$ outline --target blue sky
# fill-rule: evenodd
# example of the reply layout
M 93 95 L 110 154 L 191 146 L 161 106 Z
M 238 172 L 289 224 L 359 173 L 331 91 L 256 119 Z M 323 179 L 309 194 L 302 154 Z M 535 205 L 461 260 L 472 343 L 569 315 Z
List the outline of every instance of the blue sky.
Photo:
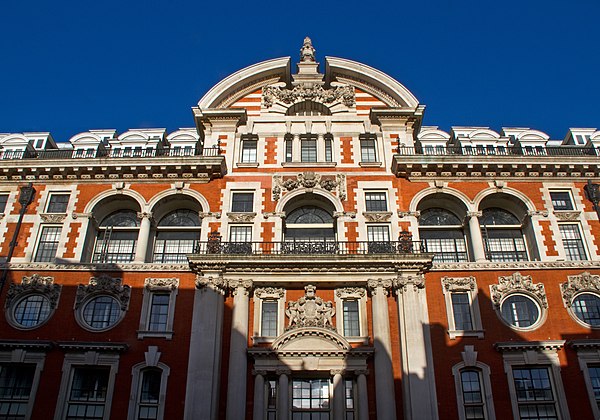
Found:
M 121 132 L 130 128 L 165 127 L 170 131 L 194 125 L 190 109 L 218 80 L 243 67 L 272 57 L 291 56 L 296 63 L 304 35 L 312 37 L 319 61 L 326 55 L 348 58 L 374 66 L 402 82 L 426 107 L 424 123 L 448 130 L 454 125 L 480 125 L 499 130 L 503 126 L 527 126 L 547 132 L 553 138 L 563 138 L 569 127 L 600 127 L 600 3 L 596 0 L 556 1 L 552 0 L 458 1 L 447 0 L 425 1 L 264 2 L 156 0 L 80 1 L 3 0 L 0 4 L 0 132 L 51 131 L 57 141 L 65 141 L 78 132 L 101 128 L 114 128 Z

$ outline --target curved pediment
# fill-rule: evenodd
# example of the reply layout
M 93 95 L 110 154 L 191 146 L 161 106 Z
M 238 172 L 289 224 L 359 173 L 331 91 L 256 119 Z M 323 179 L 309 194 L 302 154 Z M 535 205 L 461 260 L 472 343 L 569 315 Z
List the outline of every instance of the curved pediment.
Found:
M 296 328 L 286 332 L 277 339 L 272 345 L 272 349 L 278 352 L 307 353 L 331 352 L 348 351 L 352 348 L 345 338 L 334 331 L 325 328 L 313 327 L 307 327 L 305 328 Z

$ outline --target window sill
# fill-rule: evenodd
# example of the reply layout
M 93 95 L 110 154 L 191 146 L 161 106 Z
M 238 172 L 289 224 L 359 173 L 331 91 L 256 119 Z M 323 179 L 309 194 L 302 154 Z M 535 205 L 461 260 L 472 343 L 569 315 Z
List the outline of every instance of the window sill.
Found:
M 355 344 L 359 344 L 368 345 L 369 343 L 369 338 L 368 336 L 366 337 L 343 337 L 350 343 Z
M 139 339 L 150 338 L 164 338 L 168 340 L 171 340 L 173 335 L 173 331 L 146 331 L 138 330 L 137 333 L 137 338 Z
M 451 340 L 453 340 L 460 337 L 474 337 L 479 339 L 483 339 L 484 337 L 484 330 L 471 330 L 467 331 L 459 330 L 448 330 L 448 334 Z
M 338 164 L 335 162 L 283 162 L 280 164 L 284 167 L 334 167 Z
M 276 337 L 269 337 L 253 336 L 252 339 L 254 345 L 268 343 L 273 343 L 276 339 Z
M 382 165 L 382 163 L 380 162 L 359 162 L 359 166 L 364 167 L 381 167 Z
M 259 166 L 259 163 L 257 162 L 240 162 L 236 164 L 237 167 L 242 168 L 255 168 Z

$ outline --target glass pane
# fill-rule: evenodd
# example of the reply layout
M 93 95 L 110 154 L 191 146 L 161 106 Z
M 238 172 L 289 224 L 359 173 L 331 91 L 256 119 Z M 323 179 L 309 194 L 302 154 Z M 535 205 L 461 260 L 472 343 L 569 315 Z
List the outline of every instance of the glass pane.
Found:
M 113 297 L 107 296 L 99 296 L 89 301 L 83 308 L 83 321 L 90 327 L 96 329 L 103 329 L 114 325 L 119 320 L 121 313 L 120 305 Z
M 514 326 L 523 328 L 528 327 L 536 323 L 539 318 L 539 309 L 532 299 L 523 295 L 513 295 L 505 299 L 501 306 L 501 311 L 503 319 L 510 324 Z
M 39 295 L 31 295 L 24 298 L 15 306 L 14 313 L 14 318 L 17 323 L 24 327 L 33 327 L 45 321 L 49 317 L 51 309 L 49 300 L 45 296 Z
M 600 326 L 600 298 L 594 294 L 584 293 L 579 295 L 573 300 L 572 309 L 575 315 L 582 321 L 592 326 Z
M 262 301 L 261 326 L 261 335 L 265 337 L 273 337 L 277 336 L 277 326 L 278 306 L 278 302 L 274 301 Z
M 233 193 L 232 197 L 232 201 L 231 212 L 253 212 L 253 203 L 254 193 Z
M 69 199 L 69 194 L 51 194 L 47 210 L 48 213 L 66 213 L 68 203 Z
M 470 301 L 469 297 L 467 293 L 452 293 L 451 295 L 452 305 L 455 327 L 456 330 L 462 330 L 466 331 L 473 330 L 471 311 L 470 305 Z
M 50 262 L 54 261 L 58 247 L 59 243 L 60 236 L 62 228 L 60 227 L 51 227 L 45 226 L 42 230 L 35 258 L 34 260 L 37 262 Z
M 198 213 L 194 211 L 186 209 L 179 209 L 169 213 L 160 220 L 158 224 L 159 227 L 170 226 L 185 227 L 200 226 L 201 222 Z
M 365 195 L 366 211 L 381 212 L 387 211 L 386 192 L 366 192 Z
M 355 300 L 343 300 L 343 324 L 344 336 L 350 337 L 355 336 L 360 336 L 359 309 L 359 302 Z
M 169 309 L 170 295 L 162 293 L 161 294 L 153 293 L 148 324 L 148 331 L 167 331 Z

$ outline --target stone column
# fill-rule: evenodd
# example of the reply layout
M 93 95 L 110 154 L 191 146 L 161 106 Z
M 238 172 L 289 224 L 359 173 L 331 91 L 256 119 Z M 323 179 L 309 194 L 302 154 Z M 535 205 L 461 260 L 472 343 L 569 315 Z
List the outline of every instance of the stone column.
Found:
M 356 380 L 357 382 L 357 390 L 356 394 L 358 397 L 357 405 L 358 403 L 358 420 L 369 420 L 368 400 L 368 396 L 366 375 L 367 371 L 358 371 Z
M 217 420 L 218 415 L 221 357 L 221 346 L 224 300 L 227 285 L 225 280 L 216 273 L 215 277 L 197 277 L 192 320 L 186 390 L 184 420 Z
M 285 419 L 289 418 L 289 380 L 288 376 L 290 373 L 290 371 L 285 370 L 281 371 L 277 371 L 278 376 L 277 402 L 277 415 L 278 419 Z
M 325 162 L 325 143 L 323 134 L 318 134 L 317 137 L 317 162 Z
M 245 419 L 246 409 L 246 391 L 248 324 L 249 291 L 252 285 L 251 280 L 229 280 L 229 287 L 233 289 L 234 302 L 233 306 L 230 345 L 228 379 L 227 402 L 227 410 L 226 415 L 228 420 L 241 420 Z
M 485 247 L 478 218 L 481 217 L 482 213 L 480 210 L 475 212 L 468 212 L 467 216 L 469 219 L 469 229 L 471 244 L 473 251 L 473 256 L 476 261 L 486 261 Z
M 264 420 L 264 412 L 265 408 L 264 404 L 265 400 L 265 376 L 266 372 L 262 371 L 255 371 L 254 395 L 253 414 L 253 420 Z
M 137 216 L 141 219 L 139 233 L 138 232 L 137 245 L 134 260 L 134 262 L 139 263 L 145 262 L 147 251 L 148 246 L 150 238 L 151 220 L 152 216 L 151 213 L 145 212 L 138 212 Z
M 333 376 L 333 420 L 345 420 L 345 400 L 344 385 L 343 381 L 342 372 L 338 370 L 332 370 L 331 373 Z
M 301 160 L 301 144 L 299 135 L 294 134 L 293 136 L 292 143 L 292 162 L 300 162 Z
M 432 355 L 427 304 L 424 278 L 421 274 L 412 276 L 398 277 L 394 282 L 394 287 L 396 288 L 400 328 L 400 341 L 403 375 L 402 380 L 404 415 L 405 419 L 433 420 L 438 418 Z
M 373 327 L 374 345 L 374 367 L 376 387 L 376 396 L 377 420 L 391 420 L 396 419 L 396 413 L 392 359 L 388 304 L 387 300 L 388 292 L 392 285 L 392 280 L 368 280 L 367 285 L 371 292 L 372 296 Z

